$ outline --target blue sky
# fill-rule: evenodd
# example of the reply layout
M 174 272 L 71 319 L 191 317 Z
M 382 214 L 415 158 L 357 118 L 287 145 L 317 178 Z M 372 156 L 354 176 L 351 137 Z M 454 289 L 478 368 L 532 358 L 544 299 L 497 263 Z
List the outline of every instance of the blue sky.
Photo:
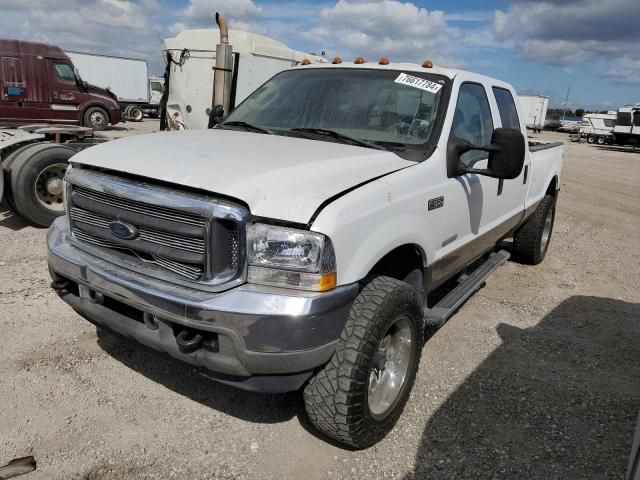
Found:
M 270 0 L 64 0 L 0 0 L 0 30 L 3 36 L 51 42 L 68 49 L 146 58 L 154 74 L 162 71 L 161 40 L 187 28 L 207 28 L 213 25 L 212 13 L 219 10 L 226 15 L 232 28 L 251 30 L 271 36 L 298 50 L 319 52 L 324 49 L 329 56 L 338 55 L 348 58 L 359 54 L 373 60 L 384 55 L 395 61 L 419 61 L 430 59 L 440 64 L 465 68 L 510 81 L 519 92 L 549 95 L 552 105 L 560 105 L 571 85 L 570 106 L 605 109 L 640 100 L 640 0 L 507 0 L 473 1 L 416 0 L 411 2 L 395 0 L 288 0 L 281 2 Z

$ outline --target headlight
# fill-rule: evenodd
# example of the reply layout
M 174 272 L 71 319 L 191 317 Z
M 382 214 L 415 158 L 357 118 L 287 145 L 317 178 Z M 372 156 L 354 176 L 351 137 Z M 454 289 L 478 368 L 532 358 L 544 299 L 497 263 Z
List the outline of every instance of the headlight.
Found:
M 248 226 L 247 233 L 248 249 L 248 281 L 254 283 L 284 287 L 304 290 L 323 291 L 336 287 L 335 257 L 330 240 L 324 235 L 314 232 L 264 224 L 253 224 Z

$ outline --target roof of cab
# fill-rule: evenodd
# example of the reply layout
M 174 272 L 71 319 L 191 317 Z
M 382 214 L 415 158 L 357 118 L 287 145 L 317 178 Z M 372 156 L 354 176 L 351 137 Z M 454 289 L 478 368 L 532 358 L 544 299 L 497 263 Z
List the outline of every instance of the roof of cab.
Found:
M 63 59 L 69 60 L 69 58 L 61 48 L 50 44 L 34 42 L 30 42 L 12 39 L 0 39 L 0 54 L 9 54 L 14 55 L 18 54 L 27 55 L 40 56 L 48 58 Z
M 307 65 L 299 65 L 293 68 L 295 69 L 326 68 L 346 68 L 387 70 L 420 73 L 428 73 L 445 76 L 450 79 L 454 79 L 458 76 L 463 76 L 465 81 L 473 81 L 487 83 L 499 87 L 512 87 L 506 82 L 490 77 L 470 71 L 459 69 L 443 67 L 433 63 L 433 67 L 426 68 L 421 65 L 412 63 L 396 63 L 390 62 L 386 65 L 375 62 L 355 63 L 345 61 L 337 64 L 327 63 L 311 63 Z

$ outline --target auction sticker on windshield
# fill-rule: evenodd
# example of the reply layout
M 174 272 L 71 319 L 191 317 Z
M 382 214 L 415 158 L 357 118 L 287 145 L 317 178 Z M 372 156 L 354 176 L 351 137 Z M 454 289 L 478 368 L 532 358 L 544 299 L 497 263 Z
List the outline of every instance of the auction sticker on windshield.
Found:
M 425 79 L 405 74 L 406 73 L 400 73 L 400 75 L 395 79 L 395 83 L 398 83 L 427 91 L 431 93 L 436 94 L 442 87 L 442 85 Z

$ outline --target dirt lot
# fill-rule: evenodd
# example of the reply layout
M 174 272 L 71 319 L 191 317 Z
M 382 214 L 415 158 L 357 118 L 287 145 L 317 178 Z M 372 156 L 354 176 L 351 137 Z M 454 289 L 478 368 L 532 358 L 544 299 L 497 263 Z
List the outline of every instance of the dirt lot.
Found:
M 623 478 L 640 399 L 640 153 L 567 142 L 564 175 L 553 240 L 546 260 L 536 268 L 507 263 L 426 345 L 413 394 L 395 430 L 379 445 L 359 453 L 342 449 L 315 436 L 307 422 L 297 395 L 262 396 L 234 390 L 194 375 L 188 367 L 172 364 L 110 338 L 98 340 L 94 328 L 73 312 L 49 290 L 44 230 L 34 229 L 4 209 L 0 213 L 0 399 L 0 465 L 15 457 L 35 455 L 39 468 L 24 479 L 235 478 L 321 479 L 326 478 L 541 478 Z M 566 140 L 566 135 L 545 134 L 541 138 Z M 140 127 L 154 130 L 151 120 Z M 134 132 L 114 131 L 116 137 Z

